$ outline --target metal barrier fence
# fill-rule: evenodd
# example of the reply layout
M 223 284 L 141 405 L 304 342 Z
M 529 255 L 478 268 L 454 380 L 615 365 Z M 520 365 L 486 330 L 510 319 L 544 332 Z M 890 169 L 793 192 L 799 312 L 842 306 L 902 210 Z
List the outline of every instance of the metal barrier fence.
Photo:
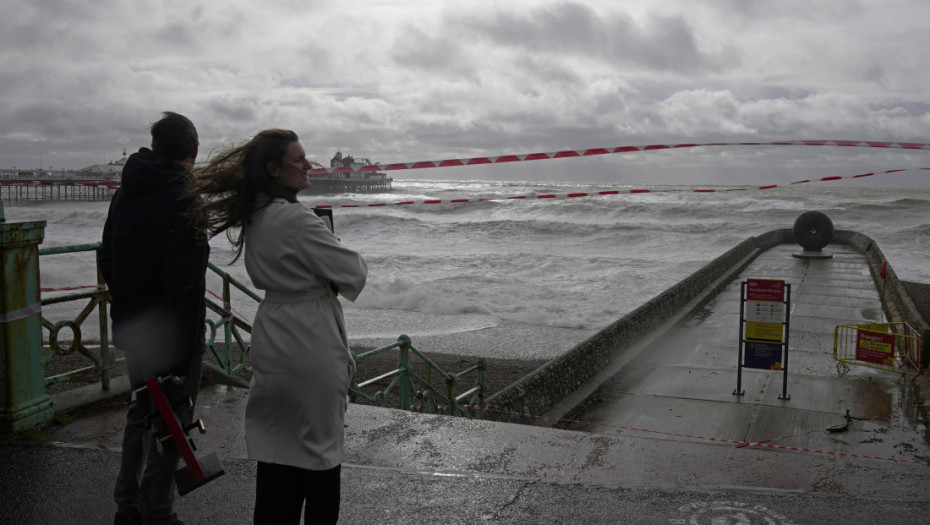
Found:
M 358 355 L 353 352 L 353 357 L 357 364 L 366 358 L 395 349 L 399 350 L 399 362 L 396 369 L 358 384 L 353 376 L 350 388 L 350 399 L 355 403 L 360 396 L 379 406 L 384 406 L 387 398 L 393 393 L 398 397 L 398 408 L 420 412 L 477 417 L 480 412 L 473 407 L 484 407 L 484 398 L 487 388 L 484 376 L 487 364 L 481 359 L 475 365 L 457 374 L 444 372 L 432 361 L 413 346 L 409 337 L 401 334 L 396 343 Z M 455 393 L 460 378 L 471 373 L 476 373 L 475 383 L 471 388 L 459 394 Z M 410 359 L 411 354 L 421 360 L 426 369 L 426 378 L 422 377 L 415 372 L 413 364 Z M 364 388 L 383 382 L 390 380 L 385 388 L 370 395 L 363 392 Z M 432 373 L 436 373 L 445 385 L 445 392 L 440 392 L 433 384 Z
M 836 326 L 834 333 L 834 358 L 837 362 L 837 371 L 842 375 L 848 372 L 851 366 L 855 365 L 899 373 L 902 381 L 909 375 L 914 376 L 912 380 L 922 372 L 922 339 L 920 333 L 906 322 L 888 323 L 847 324 Z

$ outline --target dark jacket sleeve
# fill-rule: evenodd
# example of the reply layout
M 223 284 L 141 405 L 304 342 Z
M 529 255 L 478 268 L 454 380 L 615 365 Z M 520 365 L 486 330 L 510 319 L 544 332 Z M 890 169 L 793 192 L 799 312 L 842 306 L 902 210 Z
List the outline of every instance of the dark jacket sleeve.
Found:
M 108 283 L 112 282 L 112 241 L 111 237 L 112 229 L 111 218 L 113 205 L 112 204 L 118 197 L 119 191 L 118 189 L 111 201 L 106 220 L 104 225 L 101 243 L 97 256 L 98 258 L 98 266 L 104 281 Z
M 205 233 L 186 213 L 193 201 L 187 199 L 177 201 L 175 212 L 170 216 L 166 238 L 166 259 L 164 281 L 167 302 L 176 317 L 180 340 L 179 358 L 171 372 L 176 375 L 185 375 L 192 359 L 201 359 L 204 352 L 205 320 L 205 275 L 209 254 L 209 245 Z

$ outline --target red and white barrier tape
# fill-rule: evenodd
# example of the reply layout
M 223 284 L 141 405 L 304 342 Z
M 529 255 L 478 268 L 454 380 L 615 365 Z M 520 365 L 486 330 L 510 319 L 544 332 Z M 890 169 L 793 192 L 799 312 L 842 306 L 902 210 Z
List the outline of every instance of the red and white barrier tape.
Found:
M 422 161 L 343 167 L 311 169 L 308 173 L 314 175 L 333 173 L 355 173 L 477 165 L 590 156 L 647 151 L 704 147 L 735 146 L 824 146 L 886 148 L 916 150 L 930 150 L 930 144 L 920 143 L 841 140 L 794 140 L 792 141 L 757 142 L 701 143 L 661 144 L 634 146 L 623 146 L 607 148 L 593 148 L 578 150 L 566 150 L 550 152 L 513 155 L 491 156 L 440 160 Z
M 242 312 L 234 308 L 231 303 L 224 300 L 221 296 L 210 290 L 207 290 L 207 293 L 213 296 L 221 301 L 226 312 L 223 318 L 229 320 L 227 319 L 232 319 L 234 315 L 244 320 L 248 318 L 242 313 Z
M 106 289 L 108 285 L 104 284 L 100 284 L 98 285 L 87 285 L 67 287 L 57 288 L 41 288 L 40 291 L 43 292 L 71 291 L 75 290 L 88 289 L 94 288 L 97 289 Z
M 0 323 L 10 322 L 23 319 L 42 312 L 42 304 L 40 302 L 24 307 L 20 308 L 4 314 L 0 314 Z M 106 289 L 106 285 L 90 285 L 86 286 L 82 286 L 58 288 L 41 288 L 41 292 L 48 292 L 74 290 L 92 288 Z
M 930 168 L 905 168 L 866 173 L 850 176 L 833 176 L 795 181 L 785 185 L 771 184 L 759 186 L 719 189 L 649 189 L 607 190 L 592 192 L 578 192 L 563 194 L 543 194 L 532 196 L 513 196 L 496 198 L 460 199 L 449 199 L 445 200 L 431 199 L 420 201 L 405 201 L 390 203 L 381 203 L 334 205 L 316 205 L 315 208 L 345 208 L 378 207 L 401 205 L 424 204 L 455 204 L 501 200 L 538 199 L 553 199 L 648 193 L 690 192 L 695 193 L 721 193 L 737 191 L 765 190 L 806 183 L 823 182 L 864 178 L 865 177 L 911 171 L 930 170 Z M 118 190 L 119 186 L 101 184 L 83 183 L 84 186 L 96 186 Z M 6 186 L 33 185 L 33 183 L 13 184 L 0 184 Z
M 594 192 L 581 192 L 562 194 L 543 194 L 532 196 L 515 196 L 495 198 L 463 199 L 455 199 L 441 200 L 433 199 L 421 201 L 404 201 L 392 203 L 380 203 L 341 205 L 315 205 L 314 208 L 350 208 L 395 206 L 418 204 L 451 204 L 500 200 L 539 199 L 553 199 L 647 193 L 691 192 L 696 193 L 722 193 L 736 191 L 765 190 L 806 183 L 833 181 L 847 179 L 854 179 L 913 170 L 930 170 L 930 168 L 906 168 L 867 173 L 850 176 L 833 176 L 816 179 L 809 179 L 792 182 L 787 185 L 772 184 L 755 187 L 748 187 L 721 189 L 640 189 L 618 190 L 606 190 Z
M 421 161 L 328 168 L 323 167 L 310 169 L 307 173 L 311 175 L 353 173 L 448 167 L 478 165 L 592 156 L 623 153 L 704 147 L 747 146 L 820 146 L 853 147 L 916 150 L 930 150 L 930 144 L 924 143 L 844 140 L 792 140 L 790 141 L 657 144 L 633 146 L 622 146 L 607 148 L 594 148 L 536 153 Z M 103 180 L 86 182 L 64 181 L 33 181 L 14 183 L 0 183 L 1 186 L 81 185 L 91 187 L 105 187 L 111 189 L 118 189 L 119 180 Z M 845 177 L 826 177 L 815 181 L 839 180 Z M 631 190 L 630 193 L 648 192 L 652 190 Z M 768 185 L 758 189 L 771 189 L 778 185 Z M 855 176 L 860 178 L 878 173 L 872 173 Z M 703 190 L 708 192 L 723 191 L 735 191 L 733 190 Z M 882 173 L 891 173 L 905 170 L 890 170 Z M 814 182 L 814 179 L 791 183 Z M 555 198 L 551 196 L 540 196 L 536 198 Z M 571 196 L 589 196 L 586 194 L 568 195 Z M 454 200 L 453 202 L 469 202 L 466 200 Z M 395 203 L 398 204 L 412 204 L 413 202 Z M 597 194 L 613 194 L 609 192 L 601 192 Z M 380 206 L 385 204 L 374 204 L 369 206 Z
M 872 459 L 890 461 L 900 463 L 926 465 L 930 465 L 930 461 L 908 460 L 868 455 L 847 453 L 771 444 L 770 442 L 797 436 L 787 436 L 755 442 L 749 442 L 669 432 L 660 431 L 600 423 L 528 414 L 491 407 L 483 407 L 472 405 L 470 408 L 486 411 L 490 411 L 542 420 L 597 426 L 620 430 L 625 430 L 655 434 L 674 437 L 678 437 L 739 445 L 736 448 L 760 447 L 773 449 L 822 454 L 861 459 Z M 804 433 L 809 434 L 816 431 Z
M 0 323 L 5 323 L 20 320 L 41 313 L 41 303 L 36 303 L 0 315 Z

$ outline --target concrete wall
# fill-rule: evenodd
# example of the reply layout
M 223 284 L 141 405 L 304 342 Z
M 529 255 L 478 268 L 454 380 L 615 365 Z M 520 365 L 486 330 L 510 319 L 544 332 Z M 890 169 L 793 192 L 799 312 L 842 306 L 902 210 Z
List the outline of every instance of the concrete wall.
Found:
M 644 337 L 670 318 L 687 314 L 713 298 L 759 254 L 777 245 L 794 243 L 792 229 L 778 229 L 746 240 L 714 260 L 696 272 L 537 370 L 487 399 L 487 405 L 495 407 L 494 411 L 485 412 L 489 419 L 528 424 L 534 422 L 534 418 L 520 414 L 547 414 L 559 403 L 591 381 L 613 361 L 630 349 L 638 339 Z M 886 280 L 880 279 L 880 267 L 884 257 L 877 245 L 868 237 L 852 231 L 836 230 L 832 243 L 848 245 L 865 254 L 879 291 L 885 285 L 886 316 L 893 321 L 908 321 L 928 339 L 927 322 L 921 318 L 893 271 L 889 267 Z M 597 394 L 591 394 L 578 401 L 578 405 L 554 417 L 569 417 Z
M 890 263 L 888 264 L 885 278 L 881 278 L 881 267 L 886 258 L 877 244 L 871 238 L 853 231 L 841 230 L 835 233 L 834 242 L 849 245 L 865 254 L 877 289 L 882 295 L 882 301 L 886 316 L 892 322 L 906 322 L 921 334 L 924 343 L 922 368 L 926 370 L 930 364 L 930 352 L 927 347 L 930 340 L 930 327 L 911 300 Z

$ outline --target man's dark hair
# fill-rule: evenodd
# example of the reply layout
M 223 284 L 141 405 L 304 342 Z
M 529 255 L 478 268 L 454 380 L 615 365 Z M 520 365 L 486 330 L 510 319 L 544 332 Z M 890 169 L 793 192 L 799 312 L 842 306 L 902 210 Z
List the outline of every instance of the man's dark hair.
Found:
M 199 144 L 197 131 L 194 125 L 187 117 L 173 112 L 164 112 L 162 118 L 151 126 L 152 144 L 152 151 L 173 161 L 185 160 L 192 155 Z

